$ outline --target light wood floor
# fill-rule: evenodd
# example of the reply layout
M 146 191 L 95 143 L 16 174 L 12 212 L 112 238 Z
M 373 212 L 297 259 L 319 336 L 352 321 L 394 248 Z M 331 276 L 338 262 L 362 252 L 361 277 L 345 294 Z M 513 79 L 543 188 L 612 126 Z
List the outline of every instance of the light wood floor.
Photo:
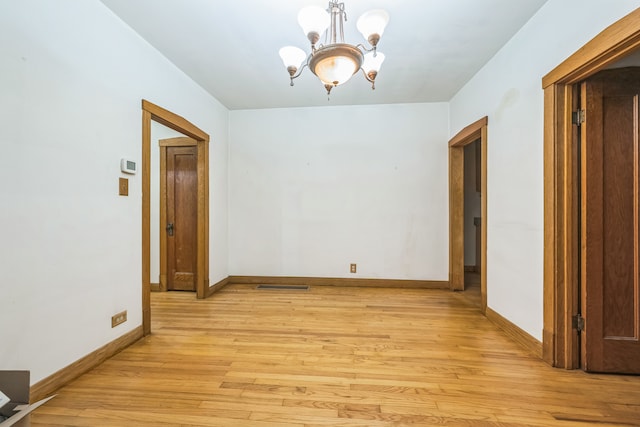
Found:
M 152 293 L 153 333 L 61 390 L 58 396 L 32 414 L 32 426 L 379 426 L 403 425 L 490 426 L 549 426 L 640 425 L 640 377 L 596 375 L 553 369 L 525 352 L 478 312 L 478 289 L 463 293 L 432 290 L 315 287 L 308 291 L 268 291 L 233 284 L 207 300 L 197 301 L 191 293 Z

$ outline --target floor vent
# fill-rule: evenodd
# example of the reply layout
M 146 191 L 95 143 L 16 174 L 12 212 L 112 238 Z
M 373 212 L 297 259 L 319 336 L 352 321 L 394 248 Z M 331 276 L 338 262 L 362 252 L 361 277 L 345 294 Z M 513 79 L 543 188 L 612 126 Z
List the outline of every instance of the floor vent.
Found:
M 260 284 L 262 285 L 258 285 L 256 289 L 261 290 L 288 290 L 305 291 L 309 290 L 309 286 L 307 285 L 276 285 Z

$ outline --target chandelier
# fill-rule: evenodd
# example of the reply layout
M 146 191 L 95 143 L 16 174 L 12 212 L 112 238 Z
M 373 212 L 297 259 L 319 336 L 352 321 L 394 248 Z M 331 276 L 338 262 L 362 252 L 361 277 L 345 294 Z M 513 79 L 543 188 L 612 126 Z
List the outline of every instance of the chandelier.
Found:
M 331 0 L 326 10 L 318 6 L 309 6 L 302 9 L 298 15 L 298 21 L 311 44 L 311 52 L 308 56 L 302 49 L 292 46 L 287 46 L 280 49 L 279 53 L 290 76 L 291 86 L 295 85 L 293 80 L 300 76 L 306 66 L 320 79 L 330 96 L 331 89 L 347 82 L 358 70 L 362 70 L 365 77 L 372 85 L 375 90 L 375 80 L 381 65 L 385 58 L 384 54 L 377 52 L 377 46 L 389 19 L 388 12 L 379 9 L 366 12 L 357 20 L 357 28 L 372 47 L 368 48 L 361 44 L 353 45 L 344 42 L 344 23 L 347 19 L 344 4 Z M 316 45 L 325 31 L 325 44 Z

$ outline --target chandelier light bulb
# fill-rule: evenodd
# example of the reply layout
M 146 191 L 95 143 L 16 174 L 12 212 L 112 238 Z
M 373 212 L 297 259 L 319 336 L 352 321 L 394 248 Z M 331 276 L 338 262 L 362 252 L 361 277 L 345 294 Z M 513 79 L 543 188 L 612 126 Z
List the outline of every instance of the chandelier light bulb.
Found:
M 380 9 L 377 9 L 366 12 L 360 16 L 356 24 L 357 28 L 361 33 L 365 39 L 375 47 L 383 34 L 389 19 L 389 14 L 384 10 Z
M 312 45 L 316 45 L 315 44 L 330 25 L 330 18 L 327 12 L 322 8 L 318 6 L 309 6 L 300 10 L 298 14 L 298 22 L 302 28 L 305 35 L 310 40 Z

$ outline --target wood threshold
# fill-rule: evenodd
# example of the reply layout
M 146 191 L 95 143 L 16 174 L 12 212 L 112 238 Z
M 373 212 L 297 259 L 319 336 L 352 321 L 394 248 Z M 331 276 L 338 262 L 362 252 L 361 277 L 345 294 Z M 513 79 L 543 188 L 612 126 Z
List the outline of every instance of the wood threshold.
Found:
M 404 288 L 437 289 L 448 289 L 449 285 L 447 281 L 414 280 L 394 279 L 345 278 L 308 277 L 271 276 L 229 276 L 228 280 L 228 284 L 265 284 L 300 285 L 323 286 L 352 287 Z
M 573 85 L 597 72 L 640 47 L 640 7 L 608 27 L 542 78 L 544 94 L 544 269 L 543 360 L 553 366 L 568 369 L 578 369 L 579 344 L 572 327 L 571 317 L 579 311 L 578 280 L 579 259 L 575 243 L 577 224 L 575 200 L 578 191 L 575 180 L 575 159 L 573 147 L 574 133 L 571 118 L 574 101 Z
M 66 367 L 43 379 L 30 387 L 30 401 L 35 402 L 53 394 L 62 387 L 74 380 L 134 343 L 143 337 L 143 326 L 138 326 L 129 332 L 74 362 Z
M 493 310 L 488 306 L 485 314 L 488 320 L 489 320 L 496 325 L 508 335 L 512 340 L 518 344 L 533 356 L 540 358 L 542 357 L 542 343 L 526 332 Z

